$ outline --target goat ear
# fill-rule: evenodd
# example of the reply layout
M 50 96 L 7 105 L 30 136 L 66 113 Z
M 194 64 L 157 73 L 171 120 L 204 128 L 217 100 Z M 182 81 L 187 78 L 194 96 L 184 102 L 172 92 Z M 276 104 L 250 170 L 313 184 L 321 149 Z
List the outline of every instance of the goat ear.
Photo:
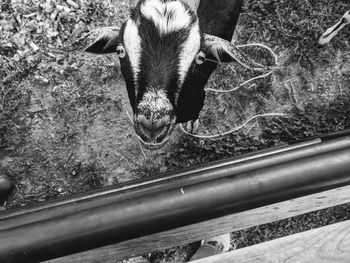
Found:
M 120 27 L 104 27 L 102 28 L 98 28 L 86 33 L 73 43 L 73 50 L 79 50 L 95 54 L 107 54 L 116 52 L 116 50 L 118 43 Z
M 211 54 L 219 63 L 229 63 L 235 61 L 239 62 L 243 66 L 249 69 L 258 71 L 262 71 L 266 70 L 266 66 L 261 65 L 250 58 L 244 53 L 236 46 L 232 43 L 224 39 L 208 34 L 204 34 L 205 44 L 207 54 Z

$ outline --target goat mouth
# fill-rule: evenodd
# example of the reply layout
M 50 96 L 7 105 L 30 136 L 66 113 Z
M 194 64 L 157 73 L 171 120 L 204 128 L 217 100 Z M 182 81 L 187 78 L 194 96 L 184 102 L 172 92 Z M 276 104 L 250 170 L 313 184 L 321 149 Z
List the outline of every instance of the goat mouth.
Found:
M 141 143 L 142 145 L 145 149 L 155 151 L 153 150 L 158 150 L 164 146 L 168 141 L 175 127 L 175 124 L 171 124 L 168 129 L 166 136 L 159 142 L 154 140 L 146 141 L 139 135 L 136 132 L 136 135 L 138 139 Z
M 164 146 L 168 140 L 169 140 L 170 136 L 165 137 L 162 142 L 156 143 L 149 142 L 145 142 L 140 136 L 137 136 L 142 145 L 148 150 L 158 150 Z

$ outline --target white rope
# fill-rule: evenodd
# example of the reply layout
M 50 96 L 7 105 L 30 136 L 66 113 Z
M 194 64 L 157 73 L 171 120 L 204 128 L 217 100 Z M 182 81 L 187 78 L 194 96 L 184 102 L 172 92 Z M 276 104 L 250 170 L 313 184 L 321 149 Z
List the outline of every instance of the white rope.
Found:
M 266 114 L 259 114 L 251 117 L 247 120 L 241 125 L 234 128 L 227 132 L 213 135 L 201 135 L 193 134 L 185 130 L 182 124 L 179 125 L 181 130 L 186 134 L 196 138 L 207 139 L 212 139 L 222 137 L 231 134 L 240 130 L 246 126 L 250 122 L 258 118 L 265 117 L 278 117 L 276 116 L 284 117 L 289 115 L 281 113 L 268 113 Z M 219 90 L 210 88 L 206 88 L 205 91 L 209 92 L 208 91 L 220 93 L 228 93 L 236 91 L 242 87 L 250 83 L 255 80 L 265 78 L 269 76 L 274 72 L 272 70 L 268 72 L 250 79 L 239 85 L 231 89 L 227 90 Z M 271 48 L 262 44 L 258 43 L 252 43 L 236 46 L 240 48 L 251 46 L 256 46 L 264 48 L 273 56 L 275 65 L 276 67 L 278 64 L 278 57 Z M 206 59 L 209 61 L 220 63 L 220 62 L 214 60 Z M 241 65 L 245 67 L 245 66 L 238 61 Z M 272 68 L 267 66 L 266 68 Z
M 268 113 L 266 114 L 259 114 L 251 117 L 242 124 L 243 125 L 238 126 L 231 130 L 227 132 L 214 135 L 203 135 L 193 134 L 189 132 L 184 129 L 182 124 L 179 125 L 181 130 L 186 134 L 196 138 L 205 139 L 212 139 L 222 137 L 231 134 L 240 130 L 245 127 L 248 123 L 258 118 L 263 117 L 274 117 L 278 116 L 283 117 L 288 116 L 288 114 L 278 113 Z
M 139 147 L 144 158 L 147 159 L 147 156 L 145 152 L 141 143 L 141 139 L 139 137 L 138 139 Z
M 129 118 L 130 122 L 134 125 L 133 119 L 131 117 L 128 111 L 129 110 L 125 110 L 126 113 L 128 118 Z
M 136 133 L 136 136 L 138 140 L 138 144 L 142 154 L 145 159 L 147 159 L 147 156 L 145 152 L 141 143 L 141 139 Z M 132 124 L 133 126 L 134 124 L 134 122 L 130 115 L 130 112 L 129 114 L 128 110 L 125 109 L 125 111 L 127 115 L 128 118 Z
M 206 88 L 205 91 L 208 91 L 220 93 L 228 93 L 236 91 L 247 84 L 255 80 L 259 79 L 264 78 L 272 74 L 273 72 L 271 71 L 265 74 L 261 75 L 248 80 L 241 84 L 240 85 L 228 90 L 219 90 L 210 88 Z
M 209 91 L 219 93 L 228 93 L 236 91 L 247 84 L 258 79 L 266 78 L 267 77 L 273 73 L 273 71 L 269 71 L 269 72 L 262 75 L 257 76 L 248 80 L 241 84 L 231 89 L 227 90 L 219 90 L 210 88 L 206 88 L 205 91 Z M 248 44 L 240 45 L 236 46 L 239 48 L 251 46 L 256 46 L 261 47 L 267 49 L 274 58 L 275 66 L 277 66 L 278 62 L 278 58 L 277 56 L 272 49 L 265 45 L 258 43 L 250 43 Z M 208 61 L 220 63 L 220 62 L 208 59 Z M 245 65 L 244 65 L 238 61 L 241 65 L 245 67 Z
M 267 49 L 271 54 L 274 57 L 275 63 L 276 66 L 278 63 L 278 58 L 277 56 L 272 49 L 267 46 L 260 43 L 251 43 L 247 44 L 239 45 L 236 47 L 240 48 L 250 46 L 257 46 Z

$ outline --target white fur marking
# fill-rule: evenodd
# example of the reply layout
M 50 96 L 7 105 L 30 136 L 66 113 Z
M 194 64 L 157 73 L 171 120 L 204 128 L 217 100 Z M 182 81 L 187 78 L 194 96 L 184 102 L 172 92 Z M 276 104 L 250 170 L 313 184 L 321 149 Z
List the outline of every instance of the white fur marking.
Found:
M 185 7 L 182 3 L 178 1 L 166 2 L 165 3 L 158 0 L 147 0 L 142 4 L 141 9 L 141 13 L 148 19 L 153 21 L 161 34 L 168 34 L 172 32 L 178 31 L 189 26 L 191 22 L 191 16 L 188 12 Z
M 136 88 L 137 86 L 137 81 L 140 70 L 141 58 L 141 39 L 138 32 L 138 28 L 136 23 L 132 20 L 130 18 L 127 22 L 124 33 L 124 43 L 127 54 L 128 54 L 131 65 L 133 72 L 134 82 Z
M 163 90 L 151 89 L 153 90 L 146 91 L 146 92 L 143 97 L 141 102 L 139 103 L 138 107 L 141 112 L 143 108 L 149 110 L 154 113 L 158 113 L 170 111 L 173 109 L 171 104 L 167 97 L 166 92 Z
M 192 28 L 188 37 L 186 41 L 184 42 L 182 46 L 182 50 L 180 55 L 179 76 L 179 85 L 182 86 L 190 66 L 199 51 L 200 47 L 201 40 L 199 24 L 197 20 Z

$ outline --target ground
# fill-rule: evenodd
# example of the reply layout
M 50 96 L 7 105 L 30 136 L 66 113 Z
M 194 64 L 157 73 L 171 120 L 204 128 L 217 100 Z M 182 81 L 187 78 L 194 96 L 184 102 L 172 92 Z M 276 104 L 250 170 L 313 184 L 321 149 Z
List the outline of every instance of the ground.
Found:
M 127 112 L 131 113 L 124 84 L 116 58 L 112 56 L 98 57 L 71 51 L 71 45 L 83 31 L 103 25 L 119 25 L 127 15 L 129 7 L 133 5 L 133 0 L 95 2 L 91 0 L 70 1 L 58 0 L 3 0 L 0 4 L 0 173 L 9 176 L 15 183 L 15 190 L 6 202 L 0 205 L 0 210 L 13 208 L 151 175 L 267 148 L 316 135 L 350 128 L 350 61 L 349 30 L 345 29 L 325 48 L 318 48 L 317 40 L 325 29 L 335 23 L 350 6 L 347 0 L 336 1 L 316 0 L 246 0 L 233 40 L 236 44 L 261 43 L 271 48 L 278 57 L 278 64 L 271 75 L 243 86 L 233 92 L 224 94 L 208 91 L 204 109 L 201 113 L 199 135 L 221 134 L 241 125 L 247 119 L 257 114 L 272 113 L 283 113 L 288 115 L 255 119 L 243 128 L 226 136 L 214 139 L 192 138 L 179 130 L 172 137 L 171 142 L 158 152 L 143 151 L 135 136 Z M 350 204 L 333 208 L 233 233 L 233 246 L 238 248 L 350 218 Z M 207 87 L 218 90 L 227 90 L 237 87 L 250 78 L 260 74 L 247 71 L 237 64 L 221 65 L 210 80 Z M 151 262 L 172 262 L 180 258 L 187 259 L 194 249 L 190 246 L 152 254 Z M 272 63 L 271 55 L 261 49 L 246 47 L 245 53 L 262 63 Z

